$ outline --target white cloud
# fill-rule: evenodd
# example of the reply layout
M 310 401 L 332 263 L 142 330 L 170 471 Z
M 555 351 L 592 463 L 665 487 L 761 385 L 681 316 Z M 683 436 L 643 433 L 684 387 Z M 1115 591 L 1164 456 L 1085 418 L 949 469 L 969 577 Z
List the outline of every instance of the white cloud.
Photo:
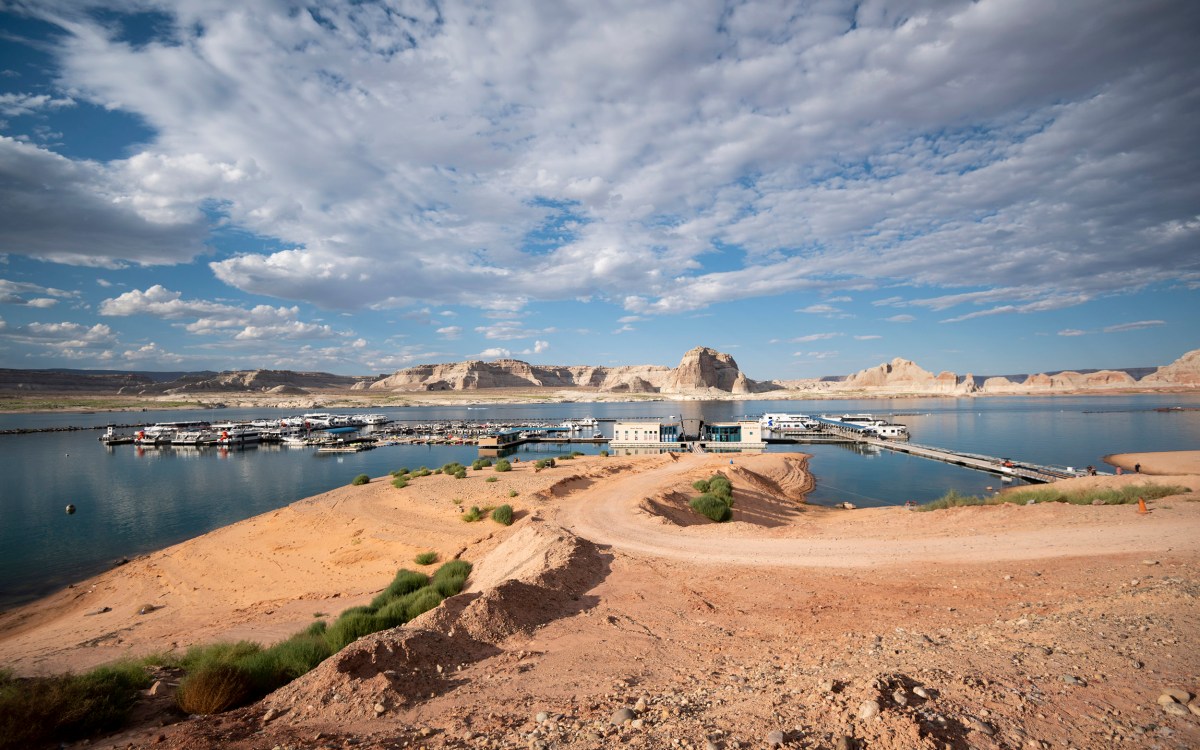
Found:
M 460 326 L 448 326 L 437 329 L 437 333 L 447 340 L 452 340 L 460 338 L 463 330 Z
M 511 340 L 529 338 L 548 333 L 554 333 L 558 330 L 553 327 L 542 329 L 525 328 L 519 320 L 502 320 L 491 325 L 475 327 L 475 332 L 483 334 L 488 340 Z
M 45 309 L 57 305 L 58 300 L 51 298 L 35 298 L 27 301 L 26 304 L 31 307 Z
M 173 365 L 184 362 L 186 358 L 178 354 L 165 351 L 153 341 L 136 349 L 127 350 L 123 352 L 122 358 L 125 363 L 136 366 L 157 365 Z
M 842 336 L 842 333 L 832 332 L 825 333 L 816 333 L 790 339 L 790 343 L 804 343 L 822 340 L 826 340 Z
M 883 337 L 880 335 L 869 334 L 871 335 L 855 335 L 853 339 L 860 341 L 875 340 L 880 339 Z
M 1086 335 L 1087 333 L 1086 331 L 1078 329 L 1065 329 L 1058 331 L 1057 335 L 1065 337 L 1074 337 Z
M 159 201 L 133 193 L 111 167 L 83 161 L 73 161 L 42 149 L 0 135 L 0 252 L 11 252 L 57 262 L 92 266 L 115 267 L 126 261 L 138 263 L 172 263 L 186 261 L 203 251 L 204 220 L 198 206 L 168 196 Z
M 1189 4 L 1018 0 L 785 4 L 567 3 L 549 12 L 541 4 L 447 4 L 386 12 L 376 4 L 325 3 L 314 13 L 225 0 L 137 3 L 171 18 L 171 42 L 130 45 L 80 3 L 49 0 L 27 7 L 67 30 L 55 51 L 71 98 L 136 114 L 157 134 L 139 152 L 107 164 L 75 161 L 5 138 L 0 150 L 0 251 L 83 264 L 172 263 L 197 257 L 214 207 L 236 228 L 278 240 L 284 249 L 264 252 L 253 246 L 211 264 L 218 279 L 245 291 L 342 308 L 451 304 L 515 312 L 532 300 L 608 299 L 639 315 L 683 313 L 730 300 L 808 291 L 824 294 L 913 286 L 948 289 L 940 304 L 987 304 L 971 316 L 1042 310 L 1168 282 L 1200 282 L 1190 260 L 1200 235 L 1197 116 L 1193 77 L 1195 18 Z M 1005 292 L 954 302 L 959 291 L 994 287 Z M 735 248 L 714 264 L 707 261 L 722 247 Z
M 153 285 L 144 291 L 133 290 L 103 301 L 98 309 L 101 315 L 112 316 L 150 315 L 167 319 L 194 318 L 183 326 L 186 331 L 195 334 L 234 334 L 234 340 L 295 339 L 328 338 L 343 335 L 327 325 L 308 323 L 298 320 L 299 307 L 257 305 L 250 309 L 204 300 L 187 300 L 182 297 L 182 293 L 170 290 L 160 285 Z
M 9 92 L 11 93 L 0 93 L 0 114 L 9 117 L 15 117 L 32 114 L 45 109 L 57 109 L 74 106 L 75 102 L 69 98 L 55 98 L 46 94 L 32 94 Z
M 1109 333 L 1131 331 L 1160 326 L 1166 323 L 1162 320 L 1145 320 L 1109 326 L 1103 328 L 1103 333 Z
M 916 320 L 915 316 L 907 314 L 899 314 L 897 315 L 891 316 L 885 319 L 886 322 L 905 323 L 912 322 Z
M 796 310 L 795 312 L 812 314 L 835 315 L 844 311 L 829 304 L 813 304 Z
M 489 348 L 484 350 L 477 355 L 481 359 L 511 358 L 512 354 L 510 350 L 502 348 Z
M 838 356 L 840 352 L 834 351 L 805 352 L 799 351 L 792 354 L 793 358 L 794 357 L 812 360 L 821 360 L 834 358 Z

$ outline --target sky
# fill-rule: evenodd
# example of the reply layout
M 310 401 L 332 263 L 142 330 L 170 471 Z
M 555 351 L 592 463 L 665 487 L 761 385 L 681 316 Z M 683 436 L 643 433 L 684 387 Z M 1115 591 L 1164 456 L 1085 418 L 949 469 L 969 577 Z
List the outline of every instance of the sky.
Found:
M 266 368 L 381 375 L 415 364 L 510 357 L 537 364 L 673 365 L 695 345 L 727 351 L 754 380 L 842 375 L 901 356 L 929 369 L 989 374 L 1164 365 L 1200 344 L 1200 4 L 1186 0 L 897 0 L 760 2 L 575 0 L 498 2 L 209 0 L 0 0 L 0 367 L 178 371 Z

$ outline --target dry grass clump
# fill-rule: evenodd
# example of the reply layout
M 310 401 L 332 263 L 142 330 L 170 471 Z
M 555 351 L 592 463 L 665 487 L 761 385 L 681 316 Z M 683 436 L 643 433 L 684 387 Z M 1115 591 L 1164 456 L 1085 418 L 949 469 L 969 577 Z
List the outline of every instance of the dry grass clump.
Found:
M 78 675 L 71 674 L 34 678 L 17 678 L 11 672 L 0 670 L 0 747 L 4 750 L 45 746 L 54 743 L 62 743 L 118 729 L 124 722 L 137 699 L 138 691 L 148 686 L 150 680 L 144 668 L 131 662 L 103 667 Z
M 227 663 L 212 663 L 204 666 L 188 674 L 181 682 L 176 697 L 177 703 L 182 710 L 190 714 L 208 715 L 222 712 L 241 704 L 251 693 L 253 686 L 253 678 L 249 671 L 235 664 Z
M 1109 505 L 1136 504 L 1139 499 L 1151 500 L 1191 492 L 1188 488 L 1176 485 L 1160 485 L 1146 483 L 1115 488 L 1103 487 L 1069 490 L 1063 490 L 1052 484 L 1015 490 L 985 497 L 964 495 L 952 490 L 938 499 L 917 507 L 921 512 L 957 507 L 987 505 L 998 505 L 1008 503 L 1022 505 L 1055 502 L 1083 505 Z

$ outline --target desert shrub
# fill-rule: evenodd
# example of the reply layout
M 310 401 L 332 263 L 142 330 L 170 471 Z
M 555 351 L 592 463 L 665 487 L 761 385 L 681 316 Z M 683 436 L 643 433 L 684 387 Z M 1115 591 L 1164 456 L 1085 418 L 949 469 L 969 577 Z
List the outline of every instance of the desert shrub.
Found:
M 404 598 L 406 621 L 409 621 L 424 613 L 437 607 L 443 599 L 442 595 L 431 586 L 417 591 Z
M 494 467 L 494 471 L 502 473 L 510 471 L 512 467 L 510 462 L 505 459 L 501 459 L 496 463 Z
M 425 574 L 404 569 L 400 569 L 390 584 L 378 595 L 372 601 L 368 609 L 372 612 L 392 600 L 428 585 L 429 579 Z
M 709 491 L 708 480 L 697 480 L 692 483 L 692 488 L 701 493 L 705 493 Z
M 393 477 L 396 477 L 409 474 L 409 470 L 406 466 L 401 468 L 390 472 Z
M 579 451 L 573 451 L 570 455 L 571 458 L 574 458 L 584 456 L 585 454 Z
M 405 476 L 398 476 L 392 481 L 392 486 L 399 489 L 402 489 L 408 486 L 408 482 Z
M 485 481 L 488 483 L 493 483 L 498 481 L 497 477 L 491 476 L 493 477 L 488 477 Z
M 508 493 L 509 498 L 515 497 L 519 494 L 517 490 L 513 489 L 510 489 Z
M 730 519 L 732 514 L 729 506 L 720 498 L 710 493 L 706 493 L 694 498 L 689 502 L 692 509 L 716 522 L 724 522 Z
M 462 560 L 452 560 L 442 565 L 433 575 L 431 585 L 441 594 L 447 597 L 455 595 L 461 591 L 472 568 L 471 564 Z
M 603 449 L 599 451 L 599 456 L 602 457 L 607 457 L 609 456 L 609 452 L 607 449 Z
M 301 632 L 307 635 L 323 635 L 327 628 L 327 623 L 323 620 L 318 620 L 309 625 L 305 630 Z
M 207 715 L 221 712 L 239 705 L 250 697 L 253 688 L 251 675 L 243 668 L 231 663 L 213 663 L 191 672 L 181 681 L 176 697 L 177 704 L 186 713 Z
M 338 620 L 360 614 L 364 614 L 371 615 L 375 613 L 376 608 L 368 605 L 358 605 L 346 609 L 338 616 Z
M 249 641 L 238 641 L 236 642 L 220 642 L 193 646 L 189 648 L 178 662 L 178 666 L 189 672 L 197 671 L 213 664 L 232 663 L 262 650 L 261 644 Z
M 465 479 L 467 476 L 467 470 L 463 467 L 459 467 L 459 468 L 454 474 L 455 479 Z
M 443 474 L 443 469 L 439 467 L 432 472 L 435 474 Z
M 357 612 L 348 615 L 344 613 L 326 630 L 325 637 L 331 649 L 335 653 L 359 638 L 378 631 L 376 615 L 372 612 Z
M 461 470 L 465 470 L 461 463 L 457 462 L 450 462 L 443 465 L 442 468 L 443 473 L 452 475 L 457 473 Z
M 434 551 L 420 553 L 414 557 L 414 562 L 419 565 L 429 565 L 435 563 L 438 558 L 438 553 Z
M 513 510 L 510 505 L 505 504 L 498 507 L 493 510 L 491 516 L 493 520 L 503 525 L 508 526 L 512 524 L 513 520 Z
M 492 463 L 490 459 L 482 458 L 478 458 L 472 463 L 471 468 L 474 470 L 480 470 L 484 468 L 491 467 Z
M 952 490 L 936 500 L 918 506 L 918 510 L 929 511 L 956 507 L 1012 503 L 1020 505 L 1032 503 L 1057 502 L 1090 506 L 1098 501 L 1104 505 L 1136 504 L 1140 498 L 1150 500 L 1191 492 L 1187 487 L 1172 485 L 1139 484 L 1115 488 L 1102 487 L 1065 491 L 1052 485 L 1022 488 L 986 497 L 964 495 Z
M 271 683 L 264 686 L 263 694 L 270 692 L 305 674 L 313 669 L 332 654 L 330 646 L 324 635 L 324 628 L 318 633 L 310 632 L 314 629 L 310 627 L 281 642 L 274 645 L 252 659 L 261 659 L 266 663 L 271 677 Z
M 150 682 L 144 668 L 130 662 L 108 667 L 102 667 L 83 674 L 20 679 L 5 671 L 0 671 L 0 748 L 15 750 L 69 741 L 117 729 L 123 724 L 138 697 L 138 691 L 148 686 Z
M 358 474 L 351 482 L 352 486 L 359 486 L 364 485 L 370 482 L 370 477 L 366 474 Z
M 462 520 L 468 523 L 478 521 L 483 517 L 484 513 L 478 506 L 473 506 L 461 516 Z
M 712 494 L 725 501 L 728 505 L 732 506 L 732 495 L 733 491 L 732 484 L 729 479 L 722 475 L 715 475 L 708 480 L 708 493 Z

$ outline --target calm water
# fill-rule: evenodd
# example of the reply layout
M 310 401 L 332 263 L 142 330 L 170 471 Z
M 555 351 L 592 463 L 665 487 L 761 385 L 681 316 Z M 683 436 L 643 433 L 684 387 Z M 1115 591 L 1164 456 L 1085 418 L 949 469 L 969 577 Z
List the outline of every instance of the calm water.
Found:
M 0 437 L 0 608 L 31 599 L 106 569 L 119 559 L 154 550 L 347 483 L 360 472 L 378 477 L 398 467 L 439 466 L 451 460 L 469 464 L 478 454 L 472 446 L 395 446 L 349 455 L 318 455 L 310 450 L 262 446 L 241 451 L 137 449 L 129 445 L 106 448 L 97 442 L 100 430 Z M 520 405 L 376 409 L 402 420 L 486 419 L 495 420 L 683 416 L 715 421 L 771 411 L 818 413 L 871 412 L 908 424 L 916 442 L 1048 464 L 1100 466 L 1104 454 L 1140 450 L 1200 449 L 1200 411 L 1156 412 L 1155 407 L 1200 407 L 1200 396 L 1152 396 L 779 402 L 682 402 Z M 958 467 L 886 451 L 866 454 L 838 444 L 813 446 L 773 446 L 771 450 L 801 450 L 810 453 L 818 487 L 809 499 L 823 504 L 848 500 L 863 507 L 934 499 L 950 489 L 979 494 L 998 478 Z M 236 419 L 269 416 L 269 410 L 223 410 L 205 413 L 169 411 L 139 413 L 0 415 L 0 429 L 67 425 L 82 426 L 196 419 Z M 75 516 L 63 513 L 68 502 L 78 506 Z M 598 447 L 570 447 L 591 453 Z

